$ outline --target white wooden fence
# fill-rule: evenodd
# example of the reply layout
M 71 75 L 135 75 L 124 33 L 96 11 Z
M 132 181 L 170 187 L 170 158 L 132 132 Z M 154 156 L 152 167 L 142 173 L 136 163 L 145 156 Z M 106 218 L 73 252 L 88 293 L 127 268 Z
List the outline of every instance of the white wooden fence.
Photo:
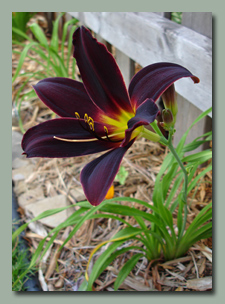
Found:
M 212 13 L 205 12 L 185 13 L 182 14 L 182 26 L 168 19 L 171 13 L 131 12 L 69 12 L 66 19 L 73 17 L 77 18 L 79 22 L 89 28 L 96 33 L 98 40 L 109 43 L 116 48 L 116 60 L 123 74 L 127 86 L 134 74 L 134 66 L 135 62 L 143 67 L 156 62 L 165 61 L 176 63 L 182 65 L 191 71 L 192 73 L 200 78 L 200 84 L 195 84 L 189 79 L 181 79 L 175 83 L 175 87 L 178 94 L 178 111 L 174 144 L 176 145 L 184 132 L 201 112 L 212 106 Z M 208 131 L 212 128 L 212 113 L 195 126 L 190 133 L 187 139 L 188 142 Z

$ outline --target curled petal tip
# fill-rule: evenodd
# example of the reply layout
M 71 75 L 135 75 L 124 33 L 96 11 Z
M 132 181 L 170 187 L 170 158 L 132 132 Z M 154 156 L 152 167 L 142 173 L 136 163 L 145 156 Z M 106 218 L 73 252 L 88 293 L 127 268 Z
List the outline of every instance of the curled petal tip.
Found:
M 199 83 L 200 81 L 200 80 L 197 76 L 193 76 L 191 77 L 194 83 Z

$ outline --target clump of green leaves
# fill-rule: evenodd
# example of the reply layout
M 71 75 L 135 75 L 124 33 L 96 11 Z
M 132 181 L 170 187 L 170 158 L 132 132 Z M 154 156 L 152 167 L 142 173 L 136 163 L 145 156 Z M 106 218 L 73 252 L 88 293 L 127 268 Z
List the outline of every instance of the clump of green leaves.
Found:
M 24 132 L 23 125 L 20 116 L 20 109 L 22 101 L 26 99 L 35 98 L 37 93 L 32 89 L 26 93 L 21 97 L 21 92 L 30 80 L 30 78 L 40 80 L 49 77 L 70 77 L 75 78 L 75 69 L 76 63 L 74 58 L 72 62 L 72 67 L 70 67 L 70 61 L 72 50 L 72 35 L 76 28 L 78 20 L 74 18 L 66 22 L 63 27 L 62 37 L 60 41 L 58 34 L 59 30 L 59 23 L 64 13 L 61 13 L 53 23 L 53 29 L 51 39 L 48 40 L 42 28 L 36 23 L 31 24 L 29 28 L 34 36 L 34 40 L 27 35 L 19 28 L 13 26 L 12 31 L 15 38 L 15 34 L 27 41 L 22 43 L 19 39 L 11 41 L 15 45 L 22 45 L 24 48 L 20 55 L 20 58 L 15 72 L 12 78 L 12 83 L 14 83 L 19 75 L 26 78 L 15 96 L 15 106 L 17 110 L 19 118 L 19 125 L 23 134 Z M 37 62 L 43 69 L 33 72 L 21 72 L 24 62 L 27 57 L 29 60 Z M 17 50 L 13 50 L 13 53 L 20 53 Z M 68 34 L 68 42 L 66 42 L 67 36 Z M 70 70 L 72 71 L 70 76 Z
M 29 263 L 27 258 L 29 255 L 29 250 L 24 248 L 23 244 L 21 242 L 18 238 L 13 239 L 12 244 L 12 290 L 15 291 L 25 291 L 26 287 L 24 285 L 25 282 L 29 277 L 34 275 L 35 271 L 35 267 L 31 267 L 25 276 L 21 277 L 21 279 L 18 279 L 27 269 L 29 267 Z

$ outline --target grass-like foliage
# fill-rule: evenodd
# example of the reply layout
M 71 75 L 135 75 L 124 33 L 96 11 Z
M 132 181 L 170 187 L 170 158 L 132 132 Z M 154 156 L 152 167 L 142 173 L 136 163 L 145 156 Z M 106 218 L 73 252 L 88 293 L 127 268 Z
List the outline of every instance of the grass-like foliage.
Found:
M 18 237 L 13 239 L 12 244 L 12 284 L 13 286 L 12 291 L 26 291 L 25 283 L 27 279 L 35 273 L 35 266 L 29 268 L 29 271 L 27 272 L 27 268 L 29 267 L 28 256 L 29 256 L 28 247 L 27 249 Z M 25 272 L 27 273 L 24 276 L 20 276 Z
M 35 13 L 27 12 L 12 12 L 12 27 L 18 29 L 25 34 L 27 34 L 26 33 L 28 29 L 27 25 L 28 21 L 32 18 Z M 25 40 L 25 38 L 19 34 L 12 32 L 12 39 L 15 40 L 22 42 L 21 41 Z
M 211 140 L 211 132 L 204 134 L 201 138 L 197 138 L 191 143 L 185 145 L 186 138 L 189 132 L 194 125 L 211 112 L 211 108 L 199 116 L 185 133 L 181 139 L 176 149 L 169 145 L 171 151 L 164 160 L 156 180 L 152 199 L 154 204 L 147 202 L 132 198 L 124 197 L 119 197 L 104 201 L 99 205 L 95 207 L 91 206 L 88 202 L 81 202 L 75 205 L 81 208 L 70 216 L 66 221 L 50 231 L 48 235 L 40 243 L 33 256 L 29 266 L 21 275 L 14 284 L 17 284 L 26 273 L 35 265 L 36 261 L 41 259 L 49 248 L 53 243 L 61 229 L 70 226 L 74 227 L 62 245 L 59 250 L 65 245 L 78 230 L 86 220 L 97 218 L 108 218 L 115 219 L 123 223 L 125 228 L 121 230 L 112 238 L 100 244 L 94 249 L 89 258 L 85 279 L 80 287 L 79 291 L 91 291 L 95 281 L 111 262 L 120 255 L 134 249 L 139 252 L 133 255 L 123 266 L 120 270 L 114 285 L 114 290 L 118 290 L 120 286 L 130 272 L 135 266 L 139 259 L 143 257 L 147 258 L 149 261 L 157 259 L 163 256 L 165 260 L 170 260 L 183 256 L 193 244 L 202 239 L 211 237 L 212 233 L 212 204 L 210 203 L 203 208 L 188 227 L 186 229 L 186 224 L 188 208 L 186 197 L 201 181 L 205 174 L 212 169 L 211 158 L 212 160 L 212 154 L 211 150 L 207 150 L 184 157 L 184 153 L 195 149 L 207 141 Z M 95 262 L 90 274 L 88 268 L 91 260 L 95 252 L 107 243 L 111 243 Z M 32 222 L 59 212 L 67 208 L 59 208 L 52 210 L 48 210 L 32 220 Z M 121 205 L 121 202 L 135 202 L 146 207 L 146 212 L 128 206 Z M 138 239 L 142 244 L 141 246 L 124 246 L 120 248 L 122 244 Z M 13 233 L 13 240 L 30 224 L 26 223 Z M 196 171 L 199 166 L 207 161 L 208 165 L 202 172 L 195 176 Z M 136 221 L 137 225 L 133 226 L 120 216 L 128 217 L 133 217 Z M 174 228 L 173 215 L 175 209 L 178 210 L 177 217 L 177 232 Z M 182 185 L 182 191 L 178 191 Z M 50 237 L 49 241 L 46 240 Z
M 183 23 L 182 22 L 182 12 L 172 12 L 171 15 L 171 20 L 179 24 Z
M 15 106 L 17 107 L 19 119 L 19 125 L 23 133 L 25 132 L 20 117 L 20 109 L 22 101 L 26 98 L 32 98 L 37 96 L 33 89 L 32 89 L 21 97 L 20 94 L 31 78 L 39 80 L 49 77 L 70 77 L 75 78 L 75 69 L 76 63 L 74 58 L 70 68 L 70 60 L 72 52 L 72 36 L 76 28 L 76 24 L 78 20 L 74 18 L 66 22 L 63 27 L 62 37 L 61 41 L 58 36 L 60 17 L 61 19 L 64 13 L 61 13 L 53 23 L 53 29 L 51 39 L 48 40 L 42 28 L 36 23 L 31 24 L 29 28 L 32 33 L 34 38 L 30 38 L 23 30 L 15 26 L 12 27 L 12 31 L 14 39 L 12 41 L 13 45 L 21 45 L 24 47 L 20 55 L 20 58 L 15 72 L 12 79 L 12 84 L 15 82 L 18 76 L 24 76 L 25 80 L 18 91 L 15 97 Z M 33 72 L 21 72 L 24 62 L 27 57 L 32 61 L 38 62 L 38 64 L 44 69 Z M 13 49 L 13 53 L 19 53 L 18 51 Z M 22 38 L 28 43 L 21 42 Z M 69 34 L 67 32 L 70 27 Z M 64 52 L 66 48 L 68 52 Z M 68 34 L 68 40 L 66 39 Z

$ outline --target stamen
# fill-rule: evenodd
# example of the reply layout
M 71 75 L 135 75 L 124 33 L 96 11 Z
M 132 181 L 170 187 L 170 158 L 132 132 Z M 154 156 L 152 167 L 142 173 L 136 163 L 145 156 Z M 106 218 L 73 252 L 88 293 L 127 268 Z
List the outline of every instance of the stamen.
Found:
M 104 126 L 104 130 L 106 135 L 107 140 L 111 142 L 119 142 L 122 140 L 114 140 L 110 139 L 110 137 L 108 135 L 108 130 L 106 126 Z M 111 136 L 113 136 L 112 134 Z
M 78 112 L 75 112 L 75 117 L 77 118 L 80 125 L 84 130 L 88 131 L 88 128 L 87 127 L 82 125 L 82 123 L 80 119 L 80 116 Z M 86 113 L 86 115 L 87 115 L 87 114 Z
M 94 131 L 94 121 L 90 116 L 88 119 L 88 123 L 91 130 Z
M 88 122 L 89 117 L 88 116 L 85 112 L 84 119 L 85 123 L 89 123 Z
M 52 137 L 55 138 L 55 139 L 67 142 L 88 142 L 100 140 L 103 141 L 117 142 L 121 142 L 121 138 L 120 140 L 114 140 L 109 137 L 112 137 L 118 134 L 114 134 L 108 135 L 108 130 L 106 126 L 104 126 L 105 136 L 101 137 L 95 132 L 94 127 L 94 121 L 92 117 L 88 116 L 88 115 L 86 112 L 84 115 L 84 122 L 86 123 L 86 127 L 82 125 L 82 121 L 80 120 L 80 116 L 78 112 L 75 112 L 75 116 L 78 120 L 82 128 L 90 133 L 92 133 L 90 134 L 96 138 L 88 139 L 69 139 L 61 138 L 56 136 Z M 88 123 L 88 128 L 87 126 Z
M 94 123 L 90 122 L 89 124 L 90 130 L 94 131 Z
M 75 117 L 78 119 L 80 119 L 80 116 L 78 112 L 75 112 Z
M 68 139 L 62 138 L 55 136 L 53 136 L 53 138 L 59 140 L 67 142 L 90 142 L 99 140 L 97 138 L 85 139 Z
M 92 119 L 89 115 L 88 122 L 89 123 L 93 123 L 94 125 L 94 122 L 93 117 Z

